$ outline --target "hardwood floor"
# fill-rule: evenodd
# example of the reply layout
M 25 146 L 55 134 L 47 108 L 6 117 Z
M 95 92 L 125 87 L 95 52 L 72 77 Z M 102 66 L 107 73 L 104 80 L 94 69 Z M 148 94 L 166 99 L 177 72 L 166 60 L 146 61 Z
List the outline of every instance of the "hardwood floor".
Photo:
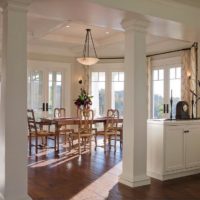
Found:
M 79 158 L 75 152 L 70 153 L 66 153 L 64 149 L 58 156 L 54 156 L 53 150 L 41 152 L 37 159 L 33 156 L 29 158 L 28 175 L 29 194 L 33 200 L 69 200 L 67 199 L 76 200 L 101 200 L 105 199 L 112 200 L 184 200 L 200 200 L 200 174 L 196 175 L 163 182 L 152 179 L 152 184 L 148 186 L 145 186 L 132 189 L 121 184 L 118 184 L 118 176 L 121 172 L 121 165 L 122 153 L 118 146 L 117 151 L 115 156 L 113 149 L 105 154 L 102 148 L 98 148 L 97 151 L 93 151 L 92 154 L 85 154 L 80 157 Z
M 53 150 L 45 151 L 41 152 L 36 158 L 35 156 L 29 157 L 28 174 L 28 183 L 29 195 L 35 200 L 65 200 L 70 199 L 74 197 L 83 190 L 93 183 L 112 168 L 120 162 L 122 157 L 122 153 L 119 147 L 115 155 L 113 149 L 105 154 L 104 153 L 103 148 L 97 148 L 96 152 L 93 147 L 92 155 L 87 153 L 79 157 L 76 151 L 71 153 L 65 152 L 66 148 L 57 156 L 55 156 Z M 92 199 L 96 199 L 98 195 L 94 196 L 95 192 Z M 103 199 L 101 195 L 101 199 Z

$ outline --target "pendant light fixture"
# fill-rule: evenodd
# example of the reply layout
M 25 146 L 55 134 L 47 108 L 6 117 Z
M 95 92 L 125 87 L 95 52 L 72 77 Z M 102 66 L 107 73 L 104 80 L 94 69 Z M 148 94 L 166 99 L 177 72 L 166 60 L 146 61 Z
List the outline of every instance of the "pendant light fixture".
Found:
M 80 64 L 88 66 L 96 64 L 99 60 L 97 57 L 97 55 L 93 40 L 91 32 L 91 29 L 86 29 L 86 35 L 84 47 L 83 52 L 83 56 L 79 58 L 77 58 L 77 60 Z M 91 40 L 94 52 L 94 56 L 90 56 L 89 53 L 90 55 L 90 40 Z

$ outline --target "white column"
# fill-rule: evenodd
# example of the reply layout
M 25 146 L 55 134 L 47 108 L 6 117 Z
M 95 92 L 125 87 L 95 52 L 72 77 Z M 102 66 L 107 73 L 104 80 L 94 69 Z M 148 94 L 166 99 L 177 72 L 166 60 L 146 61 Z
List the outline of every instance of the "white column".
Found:
M 3 60 L 1 72 L 1 88 L 0 111 L 0 185 L 0 199 L 9 200 L 26 200 L 31 199 L 27 194 L 27 182 L 28 184 L 27 175 L 27 116 L 26 112 L 27 96 L 27 10 L 30 0 L 1 0 L 3 12 L 3 46 L 2 51 L 3 53 L 2 58 Z
M 132 20 L 130 21 L 124 21 L 122 24 L 125 30 L 125 102 L 123 142 L 123 170 L 119 180 L 122 183 L 131 187 L 136 187 L 138 186 L 150 184 L 150 179 L 146 176 L 147 144 L 147 129 L 146 131 L 147 123 L 147 109 L 148 111 L 147 98 L 148 93 L 147 90 L 147 76 L 146 51 L 146 47 L 145 40 L 146 36 L 145 29 L 148 23 L 146 21 L 136 20 Z

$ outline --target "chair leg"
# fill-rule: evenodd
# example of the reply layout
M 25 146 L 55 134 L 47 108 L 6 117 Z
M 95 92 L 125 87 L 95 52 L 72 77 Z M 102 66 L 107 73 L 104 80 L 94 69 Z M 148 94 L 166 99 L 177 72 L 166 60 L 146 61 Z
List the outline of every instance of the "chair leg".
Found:
M 109 146 L 109 149 L 111 149 L 111 136 L 109 134 L 108 138 L 109 144 L 108 142 Z
M 74 140 L 73 136 L 72 138 L 71 136 L 71 145 L 72 149 L 74 146 L 73 142 Z
M 122 149 L 122 131 L 120 131 L 120 149 Z
M 117 137 L 117 133 L 115 133 L 114 138 L 114 152 L 116 152 L 116 145 Z
M 104 152 L 106 152 L 106 144 L 107 136 L 108 135 L 104 134 Z
M 89 145 L 90 151 L 91 154 L 92 146 L 92 136 L 90 136 L 89 139 L 89 143 L 90 147 Z
M 80 141 L 80 134 L 78 137 L 78 146 L 79 156 L 81 154 L 81 150 Z
M 38 136 L 36 134 L 35 139 L 35 152 L 37 155 L 38 151 Z
M 97 135 L 93 136 L 95 137 L 95 151 L 97 148 Z
M 68 136 L 69 149 L 70 152 L 72 148 L 71 145 L 70 137 Z
M 86 138 L 83 138 L 84 147 L 84 151 L 86 151 Z
M 55 134 L 54 141 L 54 150 L 56 153 L 57 145 L 57 136 Z M 58 148 L 58 150 L 59 150 L 59 149 Z
M 66 146 L 67 142 L 67 133 L 65 133 L 64 143 Z
M 32 140 L 31 134 L 28 136 L 29 144 L 29 156 L 31 156 L 31 143 L 32 145 L 31 138 Z
M 47 147 L 48 140 L 48 136 L 46 136 L 45 139 L 45 144 Z

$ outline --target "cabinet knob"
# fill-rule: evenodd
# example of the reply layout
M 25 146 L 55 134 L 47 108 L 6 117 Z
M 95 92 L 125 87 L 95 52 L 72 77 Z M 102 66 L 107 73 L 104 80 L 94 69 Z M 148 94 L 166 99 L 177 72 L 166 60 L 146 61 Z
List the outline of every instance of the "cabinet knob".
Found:
M 184 133 L 189 133 L 189 130 L 184 130 Z

